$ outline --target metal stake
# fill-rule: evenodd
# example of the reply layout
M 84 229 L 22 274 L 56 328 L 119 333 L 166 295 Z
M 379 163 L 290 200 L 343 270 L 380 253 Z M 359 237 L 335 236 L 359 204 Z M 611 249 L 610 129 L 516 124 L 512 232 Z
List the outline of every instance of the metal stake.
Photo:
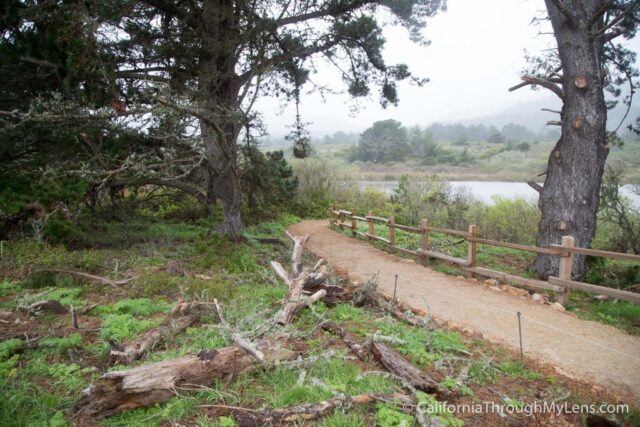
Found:
M 398 278 L 398 276 L 396 273 L 395 277 L 394 290 L 392 303 L 395 308 L 396 302 L 396 294 Z
M 78 329 L 77 313 L 76 312 L 72 304 L 71 306 L 71 324 L 73 329 Z
M 524 363 L 523 349 L 522 338 L 521 318 L 521 313 L 519 310 L 517 313 L 518 323 L 519 333 L 520 353 L 521 362 Z

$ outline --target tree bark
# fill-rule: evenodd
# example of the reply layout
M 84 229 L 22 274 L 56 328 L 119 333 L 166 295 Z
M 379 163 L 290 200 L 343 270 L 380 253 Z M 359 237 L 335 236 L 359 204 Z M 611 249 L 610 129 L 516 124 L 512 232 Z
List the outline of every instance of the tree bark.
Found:
M 235 72 L 237 58 L 234 49 L 239 33 L 238 18 L 234 12 L 234 2 L 227 0 L 208 0 L 203 2 L 202 15 L 204 26 L 204 34 L 200 59 L 199 84 L 199 99 L 206 111 L 206 117 L 199 120 L 207 157 L 207 170 L 208 174 L 207 197 L 209 205 L 213 205 L 217 200 L 221 201 L 225 222 L 217 228 L 217 234 L 227 234 L 236 240 L 241 237 L 243 230 L 241 215 L 241 194 L 237 155 L 237 141 L 244 117 L 239 104 L 240 79 Z
M 537 240 L 537 246 L 542 247 L 560 243 L 562 236 L 570 235 L 575 238 L 576 246 L 588 247 L 595 233 L 600 186 L 606 159 L 609 151 L 606 142 L 606 121 L 607 113 L 603 90 L 604 83 L 601 71 L 603 60 L 603 39 L 591 36 L 589 22 L 602 6 L 602 0 L 582 0 L 580 6 L 570 7 L 574 18 L 569 20 L 554 0 L 545 0 L 557 43 L 562 67 L 564 104 L 562 112 L 562 133 L 548 160 L 548 172 L 539 200 L 541 215 Z M 542 254 L 538 254 L 535 265 L 538 276 L 543 278 L 558 274 L 559 264 L 558 257 Z M 578 279 L 586 273 L 586 260 L 584 256 L 574 256 L 573 274 Z

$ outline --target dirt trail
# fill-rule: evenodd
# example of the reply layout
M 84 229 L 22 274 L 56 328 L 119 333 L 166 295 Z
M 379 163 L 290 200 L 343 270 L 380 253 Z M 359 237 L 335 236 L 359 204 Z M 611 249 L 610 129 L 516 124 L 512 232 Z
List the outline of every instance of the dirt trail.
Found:
M 623 396 L 631 394 L 636 404 L 640 403 L 640 337 L 628 335 L 613 327 L 596 322 L 581 320 L 576 317 L 510 294 L 493 291 L 474 282 L 439 273 L 411 261 L 394 256 L 375 248 L 367 243 L 350 238 L 328 228 L 328 221 L 304 221 L 289 228 L 294 235 L 311 235 L 307 248 L 316 255 L 324 258 L 334 266 L 345 270 L 353 280 L 364 280 L 379 272 L 379 288 L 386 293 L 392 293 L 395 273 L 399 275 L 397 294 L 399 299 L 419 308 L 424 308 L 427 302 L 431 314 L 443 320 L 451 321 L 480 333 L 486 338 L 518 349 L 517 311 L 522 312 L 523 341 L 525 354 L 554 365 L 570 376 L 602 385 L 609 390 L 615 390 Z

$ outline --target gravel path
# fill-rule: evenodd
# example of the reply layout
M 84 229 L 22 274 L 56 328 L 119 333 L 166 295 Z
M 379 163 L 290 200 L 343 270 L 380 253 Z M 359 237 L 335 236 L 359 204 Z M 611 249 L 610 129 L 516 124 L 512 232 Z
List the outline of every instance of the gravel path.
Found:
M 583 320 L 545 305 L 534 303 L 530 299 L 492 290 L 477 283 L 437 272 L 411 261 L 397 257 L 375 248 L 368 243 L 356 240 L 329 229 L 327 221 L 313 220 L 299 223 L 289 228 L 294 235 L 310 234 L 308 249 L 318 256 L 323 257 L 334 266 L 347 272 L 353 280 L 366 280 L 377 272 L 379 276 L 379 289 L 389 294 L 393 292 L 394 275 L 399 274 L 397 294 L 399 299 L 416 307 L 425 308 L 425 301 L 434 316 L 480 333 L 486 338 L 518 349 L 517 311 L 522 312 L 523 341 L 526 355 L 552 364 L 570 376 L 601 385 L 624 396 L 631 395 L 636 403 L 640 403 L 640 337 L 628 335 L 613 327 L 596 322 Z

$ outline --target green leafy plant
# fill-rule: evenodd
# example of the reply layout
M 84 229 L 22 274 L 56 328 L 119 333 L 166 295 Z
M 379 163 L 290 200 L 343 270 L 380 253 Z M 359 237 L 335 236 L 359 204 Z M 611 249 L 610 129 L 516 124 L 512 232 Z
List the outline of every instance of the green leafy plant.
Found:
M 413 417 L 410 415 L 402 412 L 386 403 L 378 403 L 376 406 L 376 415 L 375 417 L 377 426 L 382 427 L 397 427 L 403 425 L 409 426 L 413 424 Z
M 101 338 L 106 339 L 110 339 L 117 342 L 134 338 L 138 334 L 158 325 L 163 321 L 159 319 L 150 319 L 138 320 L 129 314 L 109 314 L 104 317 L 102 328 L 100 335 Z

